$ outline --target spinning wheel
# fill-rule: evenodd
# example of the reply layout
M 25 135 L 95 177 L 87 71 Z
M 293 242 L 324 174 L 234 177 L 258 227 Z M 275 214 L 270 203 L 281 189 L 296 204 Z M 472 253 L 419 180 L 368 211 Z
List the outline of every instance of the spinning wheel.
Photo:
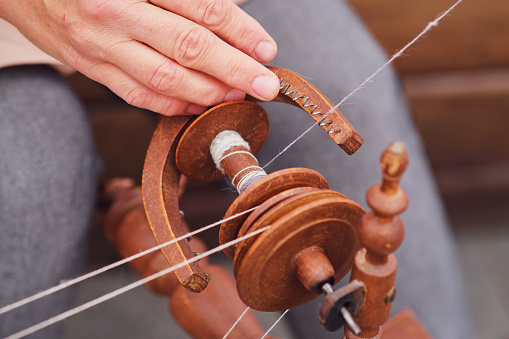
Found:
M 245 215 L 222 223 L 220 233 L 220 243 L 225 244 L 243 235 L 270 225 L 270 229 L 262 235 L 253 237 L 225 250 L 226 254 L 234 260 L 234 271 L 237 278 L 239 295 L 248 306 L 262 311 L 277 311 L 300 305 L 318 296 L 324 283 L 334 284 L 350 270 L 354 253 L 358 247 L 356 228 L 364 212 L 359 205 L 336 192 L 329 191 L 327 181 L 317 172 L 302 168 L 287 169 L 267 175 L 259 166 L 254 155 L 260 150 L 268 135 L 269 123 L 267 115 L 260 106 L 247 100 L 216 105 L 190 123 L 182 118 L 174 118 L 181 123 L 181 130 L 177 132 L 172 118 L 163 118 L 147 156 L 144 175 L 144 199 L 148 217 L 155 235 L 160 243 L 183 234 L 180 222 L 168 218 L 178 210 L 176 202 L 176 180 L 181 173 L 194 180 L 203 181 L 215 181 L 227 175 L 240 193 L 225 215 L 227 218 L 260 205 L 260 211 L 249 217 Z M 303 80 L 297 81 L 297 88 L 305 88 L 304 92 L 285 84 L 282 76 L 280 101 L 296 103 L 307 110 L 345 151 L 352 153 L 361 145 L 362 139 L 344 117 L 336 110 L 329 116 L 325 114 L 333 107 L 321 95 L 315 95 L 322 105 L 314 103 L 315 98 L 301 93 L 320 93 Z M 191 265 L 175 273 L 186 288 L 199 292 L 205 288 L 207 280 L 197 265 Z M 164 251 L 170 264 L 175 264 L 191 257 L 189 246 L 183 241 Z M 162 192 L 153 193 L 154 171 L 161 180 Z M 309 259 L 317 265 L 312 276 L 304 267 Z M 166 215 L 160 210 L 151 209 L 155 200 L 166 206 Z M 162 146 L 157 140 L 162 134 L 173 139 Z M 290 72 L 274 68 L 275 73 L 288 77 Z M 306 256 L 306 261 L 298 259 Z M 333 243 L 328 239 L 337 239 Z
M 313 170 L 302 168 L 284 169 L 268 175 L 259 165 L 255 155 L 262 147 L 268 135 L 269 121 L 265 111 L 255 103 L 248 101 L 236 101 L 217 105 L 198 117 L 163 117 L 155 132 L 147 154 L 143 177 L 143 199 L 146 216 L 156 240 L 161 244 L 185 235 L 188 230 L 179 212 L 178 198 L 180 174 L 199 181 L 213 181 L 228 176 L 240 194 L 227 211 L 220 230 L 220 243 L 226 246 L 240 237 L 236 244 L 225 248 L 224 252 L 232 259 L 237 291 L 242 302 L 229 295 L 230 305 L 226 305 L 216 296 L 227 291 L 225 273 L 202 261 L 201 265 L 213 274 L 204 274 L 198 262 L 186 263 L 202 245 L 195 241 L 181 240 L 163 248 L 157 255 L 133 266 L 143 277 L 162 268 L 162 252 L 170 266 L 183 263 L 172 278 L 161 277 L 149 287 L 156 293 L 170 296 L 170 307 L 178 319 L 185 313 L 201 319 L 202 328 L 195 327 L 196 320 L 182 319 L 181 325 L 198 338 L 222 336 L 226 325 L 210 319 L 211 310 L 201 310 L 204 301 L 214 300 L 228 314 L 242 308 L 242 303 L 254 309 L 264 311 L 280 311 L 301 305 L 324 293 L 326 297 L 318 318 L 326 329 L 335 330 L 347 323 L 347 338 L 356 338 L 361 330 L 371 338 L 380 337 L 380 326 L 387 320 L 392 299 L 396 265 L 392 253 L 402 241 L 402 225 L 397 217 L 407 206 L 406 194 L 397 186 L 399 179 L 406 167 L 406 154 L 401 144 L 392 145 L 383 156 L 384 183 L 370 190 L 367 201 L 374 211 L 367 215 L 359 204 L 330 189 L 324 177 Z M 362 138 L 337 109 L 326 115 L 334 106 L 306 81 L 288 71 L 271 68 L 281 79 L 281 91 L 277 100 L 298 105 L 307 111 L 345 152 L 352 154 L 362 145 Z M 134 229 L 147 244 L 121 239 L 132 226 L 123 226 L 118 217 L 110 217 L 109 236 L 126 255 L 149 245 L 153 239 L 140 229 Z M 353 282 L 335 291 L 331 288 L 353 267 Z M 109 196 L 118 195 L 122 188 L 112 187 Z M 377 308 L 360 313 L 366 304 Z M 251 331 L 258 329 L 251 319 Z M 357 315 L 360 322 L 360 328 L 354 319 Z M 186 290 L 203 293 L 189 294 Z
M 243 101 L 220 104 L 212 108 L 193 121 L 188 117 L 164 117 L 158 126 L 147 154 L 143 179 L 144 201 L 148 219 L 158 242 L 162 243 L 184 234 L 179 212 L 177 195 L 180 173 L 198 181 L 214 181 L 228 175 L 241 193 L 225 215 L 227 217 L 257 206 L 277 194 L 296 187 L 312 187 L 320 189 L 328 188 L 326 181 L 319 173 L 306 169 L 290 169 L 277 172 L 266 176 L 254 156 L 265 142 L 269 127 L 268 119 L 262 108 L 255 103 Z M 295 104 L 305 109 L 347 153 L 353 153 L 362 145 L 362 139 L 351 125 L 338 110 L 333 110 L 329 115 L 325 114 L 332 109 L 333 105 L 311 85 L 289 71 L 273 68 L 281 80 L 281 91 L 278 100 Z M 176 275 L 183 285 L 192 291 L 199 292 L 206 287 L 207 279 L 197 264 L 191 264 L 176 271 Z M 169 263 L 178 263 L 192 257 L 192 252 L 184 240 L 162 250 Z M 247 216 L 234 219 L 223 224 L 220 233 L 220 242 L 224 243 L 236 238 L 241 227 Z M 355 225 L 361 213 L 361 208 L 353 202 L 351 209 L 358 209 L 351 220 L 345 222 Z M 241 251 L 238 258 L 239 277 L 246 276 L 240 263 L 245 251 Z M 348 261 L 352 258 L 355 245 L 350 245 L 351 253 L 345 254 L 346 265 L 350 266 Z M 231 248 L 224 251 L 229 257 L 234 258 L 235 249 Z M 212 144 L 219 153 L 214 161 L 211 151 Z M 220 136 L 226 131 L 235 135 L 230 139 Z M 355 244 L 355 232 L 350 232 L 350 243 Z M 346 273 L 344 268 L 339 268 L 338 272 Z M 246 248 L 246 242 L 239 247 Z
M 234 270 L 241 299 L 252 308 L 263 311 L 279 311 L 300 305 L 318 296 L 322 285 L 328 282 L 334 284 L 349 271 L 357 245 L 356 228 L 364 212 L 360 206 L 339 193 L 327 190 L 328 184 L 318 172 L 302 168 L 287 169 L 266 175 L 251 152 L 256 153 L 260 149 L 268 134 L 268 118 L 261 107 L 251 102 L 240 101 L 222 104 L 211 109 L 193 121 L 184 133 L 177 146 L 176 163 L 181 172 L 192 179 L 203 181 L 216 180 L 227 174 L 241 193 L 228 210 L 225 219 L 260 205 L 259 209 L 251 215 L 232 219 L 221 224 L 220 243 L 224 244 L 258 229 L 272 225 L 264 234 L 247 239 L 237 245 L 226 248 L 225 253 L 234 260 Z M 307 257 L 325 268 L 313 276 L 299 266 L 308 264 L 298 259 L 307 251 Z M 322 249 L 320 253 L 316 251 L 308 252 L 310 248 Z M 221 149 L 217 155 L 215 149 Z M 337 239 L 333 243 L 328 239 Z

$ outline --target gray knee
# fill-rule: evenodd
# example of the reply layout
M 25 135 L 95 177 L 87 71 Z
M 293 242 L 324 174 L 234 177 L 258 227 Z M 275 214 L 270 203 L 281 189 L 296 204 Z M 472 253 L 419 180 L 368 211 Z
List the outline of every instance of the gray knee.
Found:
M 74 276 L 84 259 L 84 251 L 87 231 L 94 200 L 96 173 L 96 157 L 89 126 L 84 112 L 78 101 L 59 74 L 48 66 L 22 66 L 0 69 L 0 229 L 2 233 L 0 240 L 0 306 L 13 302 L 43 289 L 56 285 L 62 279 Z M 47 305 L 43 303 L 23 310 L 15 316 L 2 317 L 0 324 L 0 334 L 28 325 L 25 321 L 34 320 L 40 315 L 48 316 Z M 51 300 L 51 309 L 69 304 L 69 294 Z

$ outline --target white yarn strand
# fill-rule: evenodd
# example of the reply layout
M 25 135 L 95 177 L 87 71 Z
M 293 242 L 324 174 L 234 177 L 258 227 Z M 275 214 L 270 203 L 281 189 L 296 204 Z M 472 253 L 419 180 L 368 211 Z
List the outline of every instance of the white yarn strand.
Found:
M 429 23 L 419 34 L 400 50 L 394 54 L 391 58 L 373 73 L 368 77 L 358 86 L 351 92 L 346 96 L 325 115 L 324 118 L 326 117 L 336 109 L 338 108 L 347 100 L 363 88 L 370 82 L 383 70 L 389 65 L 396 59 L 402 56 L 405 51 L 414 44 L 425 35 L 434 27 L 438 26 L 439 22 L 460 4 L 464 0 L 459 0 L 434 20 Z M 314 124 L 293 141 L 263 167 L 264 169 L 270 165 L 280 156 L 284 153 L 291 147 L 299 140 L 303 137 L 314 127 L 319 124 L 321 120 Z
M 222 339 L 226 339 L 233 330 L 245 315 L 248 311 L 250 308 L 251 307 L 247 307 L 244 311 L 239 317 L 228 331 L 224 336 Z
M 220 163 L 225 159 L 233 155 L 238 154 L 245 154 L 249 155 L 253 158 L 258 162 L 257 159 L 251 152 L 247 151 L 234 151 L 236 152 L 228 153 L 228 154 L 221 157 L 218 161 L 218 163 Z
M 250 172 L 240 179 L 237 185 L 236 184 L 236 188 L 239 194 L 241 193 L 250 186 L 250 185 L 264 177 L 268 175 L 267 174 L 264 170 L 260 168 L 260 170 L 256 171 Z
M 243 172 L 250 169 L 256 169 L 258 170 L 253 172 L 258 173 L 262 173 L 262 172 L 266 174 L 262 167 L 256 166 L 248 166 L 239 171 L 231 180 L 231 182 L 234 186 L 235 185 L 234 183 L 237 177 Z M 239 190 L 239 186 L 238 183 L 236 187 L 240 194 L 242 192 L 240 191 Z M 249 175 L 249 173 L 245 175 Z
M 180 268 L 188 264 L 199 260 L 212 254 L 220 251 L 228 247 L 251 237 L 259 234 L 270 228 L 270 225 L 260 229 L 210 250 L 178 264 L 156 273 L 148 277 L 139 280 L 124 287 L 111 292 L 65 312 L 9 336 L 4 339 L 18 339 L 28 335 L 34 333 L 55 323 L 61 321 L 88 309 L 122 294 L 171 272 Z
M 67 281 L 63 283 L 16 302 L 0 308 L 0 315 L 8 312 L 27 304 L 76 284 L 86 280 L 136 259 L 160 249 L 177 242 L 186 239 L 191 236 L 198 234 L 219 225 L 223 222 L 231 220 L 255 210 L 258 206 L 227 218 L 186 234 L 177 238 L 141 252 L 116 262 L 91 272 L 76 278 Z
M 224 173 L 224 171 L 220 164 L 221 158 L 226 151 L 232 147 L 237 146 L 241 146 L 250 151 L 250 145 L 244 140 L 240 134 L 235 131 L 230 130 L 226 130 L 219 133 L 213 140 L 210 146 L 210 153 L 215 164 L 217 168 Z
M 261 338 L 262 339 L 264 339 L 270 332 L 282 319 L 289 311 L 291 309 L 287 309 L 276 321 L 267 331 Z

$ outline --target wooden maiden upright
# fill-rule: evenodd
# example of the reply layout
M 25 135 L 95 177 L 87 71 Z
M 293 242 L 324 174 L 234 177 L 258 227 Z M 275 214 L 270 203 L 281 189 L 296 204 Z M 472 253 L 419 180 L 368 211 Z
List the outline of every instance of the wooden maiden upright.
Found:
M 349 327 L 345 325 L 345 333 L 347 339 L 370 338 L 382 338 L 381 326 L 388 320 L 392 302 L 397 294 L 394 288 L 397 266 L 397 260 L 392 253 L 401 245 L 404 235 L 404 226 L 398 215 L 408 207 L 408 197 L 398 184 L 407 166 L 408 160 L 404 144 L 400 142 L 394 142 L 382 154 L 381 163 L 383 178 L 382 183 L 372 186 L 367 193 L 367 201 L 372 211 L 365 214 L 359 227 L 359 240 L 364 247 L 358 251 L 355 257 L 350 281 L 358 280 L 363 282 L 365 286 L 365 293 L 362 312 L 355 319 L 363 332 L 358 336 L 353 333 Z

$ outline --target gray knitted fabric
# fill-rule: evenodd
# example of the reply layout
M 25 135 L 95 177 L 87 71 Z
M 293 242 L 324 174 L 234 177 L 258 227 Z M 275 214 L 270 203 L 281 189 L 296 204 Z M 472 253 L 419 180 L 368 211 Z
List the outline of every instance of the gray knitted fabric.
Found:
M 0 307 L 58 284 L 60 279 L 72 278 L 80 272 L 86 257 L 84 252 L 88 234 L 88 228 L 95 195 L 96 160 L 94 148 L 87 120 L 83 110 L 63 79 L 51 68 L 44 66 L 23 66 L 0 69 L 0 295 Z M 6 336 L 68 309 L 72 304 L 72 293 L 70 289 L 12 312 L 0 316 L 0 337 Z M 56 338 L 61 326 L 55 325 L 35 334 L 30 338 Z
M 365 206 L 365 193 L 368 188 L 381 180 L 379 161 L 381 153 L 390 141 L 401 140 L 406 143 L 411 163 L 402 183 L 410 198 L 410 206 L 402 217 L 406 227 L 406 239 L 396 254 L 399 264 L 396 284 L 397 297 L 393 305 L 393 313 L 410 306 L 435 338 L 451 339 L 472 338 L 471 326 L 455 252 L 455 247 L 435 184 L 421 144 L 393 70 L 387 70 L 349 100 L 340 108 L 364 138 L 365 143 L 355 155 L 349 156 L 336 146 L 321 128 L 317 127 L 267 169 L 267 173 L 290 166 L 310 167 L 317 170 L 325 176 L 332 187 Z M 350 8 L 343 2 L 336 0 L 297 0 L 289 1 L 257 0 L 248 2 L 243 8 L 263 25 L 278 43 L 278 55 L 271 64 L 289 69 L 306 77 L 334 102 L 338 102 L 349 93 L 386 61 L 386 57 L 364 28 Z M 263 105 L 271 117 L 271 134 L 259 158 L 262 166 L 312 124 L 312 119 L 302 110 L 283 104 L 269 103 Z M 291 311 L 287 315 L 298 338 L 339 338 L 339 333 L 326 335 L 316 319 L 319 305 L 318 301 Z

